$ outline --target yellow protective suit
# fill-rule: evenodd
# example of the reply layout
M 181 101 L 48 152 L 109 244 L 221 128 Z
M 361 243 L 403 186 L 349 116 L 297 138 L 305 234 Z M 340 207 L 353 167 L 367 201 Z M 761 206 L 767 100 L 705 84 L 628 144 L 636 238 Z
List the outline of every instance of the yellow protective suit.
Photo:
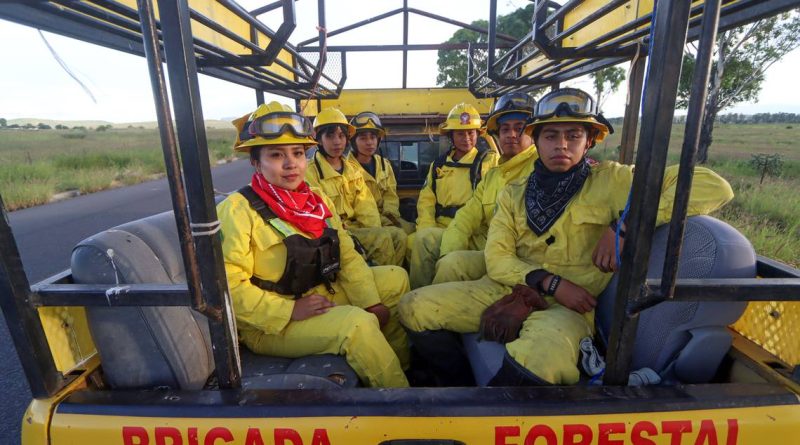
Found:
M 461 207 L 443 234 L 440 247 L 440 258 L 436 264 L 436 273 L 433 280 L 434 284 L 453 281 L 466 281 L 477 280 L 486 273 L 485 259 L 482 250 L 470 250 L 471 239 L 477 234 L 484 238 L 488 231 L 489 223 L 494 215 L 497 196 L 507 183 L 528 177 L 533 170 L 538 155 L 535 145 L 532 145 L 505 162 L 501 159 L 499 164 L 488 171 L 470 199 Z
M 252 276 L 276 282 L 284 273 L 287 251 L 283 243 L 284 235 L 271 225 L 267 225 L 241 194 L 234 193 L 217 206 L 221 227 L 226 274 L 238 327 L 240 341 L 255 353 L 289 357 L 328 353 L 343 355 L 364 383 L 370 386 L 389 387 L 409 386 L 402 369 L 408 366 L 409 354 L 405 333 L 397 320 L 396 307 L 399 297 L 409 289 L 406 271 L 396 266 L 368 267 L 361 256 L 354 250 L 353 243 L 335 212 L 335 207 L 325 195 L 321 195 L 334 214 L 328 223 L 339 232 L 341 270 L 332 286 L 334 293 L 329 292 L 322 283 L 304 294 L 320 294 L 338 305 L 329 312 L 300 321 L 292 321 L 291 316 L 294 305 L 293 297 L 263 290 L 249 282 Z M 392 314 L 390 322 L 381 330 L 376 317 L 363 309 L 381 303 L 389 307 Z M 283 224 L 302 235 L 308 236 L 287 223 Z
M 361 172 L 367 186 L 376 202 L 381 218 L 381 224 L 385 227 L 397 227 L 396 222 L 401 225 L 399 227 L 407 234 L 413 233 L 415 229 L 414 223 L 406 221 L 400 216 L 399 206 L 400 202 L 397 192 L 397 182 L 390 162 L 379 155 L 373 155 L 373 159 L 375 163 L 375 176 L 372 176 L 360 163 L 353 152 L 351 151 L 347 158 L 352 163 L 361 167 Z
M 435 264 L 439 257 L 439 249 L 444 229 L 450 224 L 452 218 L 447 216 L 436 216 L 436 205 L 448 206 L 461 206 L 468 201 L 474 192 L 470 179 L 469 168 L 452 167 L 446 165 L 434 172 L 434 165 L 431 164 L 425 184 L 420 192 L 417 206 L 418 216 L 416 233 L 409 237 L 408 248 L 410 277 L 412 289 L 430 284 L 433 280 Z M 481 170 L 482 177 L 499 162 L 497 153 L 490 151 L 482 161 Z M 478 148 L 474 148 L 456 162 L 469 167 L 478 155 Z M 481 250 L 486 240 L 485 233 L 473 236 L 470 240 L 470 249 Z M 436 175 L 436 193 L 432 190 L 433 176 Z M 454 162 L 451 154 L 447 156 L 447 162 Z
M 399 311 L 402 324 L 415 332 L 442 329 L 463 333 L 477 331 L 480 316 L 485 308 L 509 293 L 515 284 L 525 284 L 525 276 L 533 270 L 544 269 L 580 286 L 595 296 L 599 295 L 610 281 L 611 274 L 602 272 L 593 264 L 591 255 L 602 234 L 625 206 L 633 176 L 633 167 L 611 162 L 604 162 L 594 166 L 582 188 L 571 200 L 563 213 L 548 232 L 538 237 L 527 225 L 524 197 L 527 179 L 521 179 L 510 184 L 498 195 L 496 215 L 491 220 L 485 251 L 488 275 L 476 281 L 443 283 L 412 291 L 402 298 Z M 511 357 L 541 379 L 554 384 L 575 384 L 579 378 L 578 359 L 580 339 L 594 332 L 594 313 L 579 314 L 559 304 L 552 297 L 547 297 L 550 308 L 532 313 L 524 322 L 518 339 L 505 345 Z M 726 181 L 708 169 L 696 167 L 688 211 L 689 215 L 708 214 L 732 200 L 733 192 Z M 671 215 L 678 170 L 675 165 L 666 170 L 657 219 L 658 225 L 667 222 Z M 546 243 L 553 236 L 554 241 Z
M 380 214 L 376 202 L 365 182 L 360 165 L 343 158 L 343 170 L 340 174 L 328 163 L 323 154 L 318 151 L 310 162 L 305 175 L 306 181 L 313 187 L 318 188 L 332 200 L 346 230 L 353 234 L 364 246 L 370 259 L 381 265 L 401 265 L 405 256 L 407 236 L 401 229 L 393 227 L 382 227 Z

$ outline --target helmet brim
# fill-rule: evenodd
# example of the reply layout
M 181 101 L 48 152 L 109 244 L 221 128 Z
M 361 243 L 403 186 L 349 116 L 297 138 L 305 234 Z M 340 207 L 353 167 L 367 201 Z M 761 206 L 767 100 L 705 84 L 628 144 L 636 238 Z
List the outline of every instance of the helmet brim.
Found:
M 610 132 L 609 128 L 605 125 L 590 117 L 585 117 L 562 116 L 558 117 L 554 116 L 547 119 L 539 120 L 533 122 L 527 125 L 524 130 L 525 133 L 532 137 L 535 127 L 548 124 L 573 123 L 582 123 L 589 124 L 599 131 L 594 141 L 595 143 L 602 142 Z

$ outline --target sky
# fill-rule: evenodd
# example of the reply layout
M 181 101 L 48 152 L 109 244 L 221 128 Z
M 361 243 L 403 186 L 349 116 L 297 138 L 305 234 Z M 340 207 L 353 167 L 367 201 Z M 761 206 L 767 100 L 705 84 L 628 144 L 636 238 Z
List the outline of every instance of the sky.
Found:
M 60 67 L 35 29 L 0 20 L 0 41 L 6 42 L 0 54 L 0 116 L 7 119 L 32 117 L 59 120 L 102 120 L 117 123 L 155 121 L 155 111 L 146 63 L 143 58 L 50 33 L 43 33 L 59 56 L 90 90 L 96 102 Z M 800 89 L 792 86 L 800 69 L 800 48 L 770 68 L 757 103 L 744 103 L 724 111 L 750 114 L 761 112 L 800 112 Z M 374 53 L 348 53 L 348 77 L 345 88 L 398 88 L 402 81 L 402 61 L 400 52 Z M 208 119 L 223 119 L 244 114 L 256 107 L 253 90 L 200 74 L 199 79 L 204 117 Z M 365 44 L 402 44 L 402 15 L 395 16 L 328 39 L 330 45 Z M 402 0 L 359 2 L 359 8 L 342 8 L 343 0 L 329 0 L 326 13 L 328 31 L 402 6 Z M 488 16 L 488 2 L 476 0 L 447 1 L 409 0 L 410 6 L 467 23 Z M 409 43 L 438 43 L 446 40 L 459 28 L 410 13 Z M 408 87 L 434 87 L 437 73 L 435 51 L 410 51 Z M 299 24 L 289 40 L 294 43 L 316 36 L 317 1 L 301 0 L 295 4 Z M 626 93 L 619 91 L 604 102 L 603 109 L 607 117 L 622 116 Z M 505 14 L 528 3 L 524 0 L 499 0 L 497 13 Z M 280 10 L 259 17 L 274 30 L 281 22 Z M 575 79 L 563 85 L 592 90 L 590 79 Z M 248 10 L 263 5 L 266 0 L 244 0 L 239 2 Z M 275 96 L 271 97 L 291 105 L 292 100 Z

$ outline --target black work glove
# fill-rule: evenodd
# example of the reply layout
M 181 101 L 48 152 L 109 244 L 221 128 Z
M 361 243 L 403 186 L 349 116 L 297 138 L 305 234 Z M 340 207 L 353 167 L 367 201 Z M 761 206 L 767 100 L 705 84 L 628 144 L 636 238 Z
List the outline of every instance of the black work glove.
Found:
M 512 293 L 505 296 L 487 308 L 481 316 L 479 332 L 482 339 L 503 343 L 507 343 L 516 339 L 524 321 L 533 311 L 546 309 L 548 305 L 544 298 L 534 288 L 519 284 L 514 286 Z

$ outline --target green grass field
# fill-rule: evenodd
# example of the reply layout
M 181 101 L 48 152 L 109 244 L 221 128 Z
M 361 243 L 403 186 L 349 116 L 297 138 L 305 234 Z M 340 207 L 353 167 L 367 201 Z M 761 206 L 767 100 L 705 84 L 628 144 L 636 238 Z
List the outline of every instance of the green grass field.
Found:
M 93 131 L 82 132 L 49 130 L 35 131 L 0 130 L 0 191 L 7 209 L 13 210 L 46 203 L 57 193 L 73 190 L 88 193 L 119 186 L 134 184 L 164 175 L 164 163 L 158 131 L 154 129 L 113 129 L 101 132 Z M 234 135 L 234 130 L 207 129 L 210 159 L 214 161 L 232 156 L 231 142 Z
M 731 184 L 735 193 L 735 199 L 715 215 L 739 229 L 754 245 L 758 253 L 800 268 L 800 192 L 800 136 L 800 125 L 782 124 L 738 125 L 728 124 L 715 126 L 714 141 L 709 152 L 709 162 L 707 166 L 726 178 Z M 768 177 L 760 185 L 760 174 L 749 165 L 751 153 L 780 154 L 784 161 L 781 177 Z M 593 154 L 600 159 L 617 159 L 620 132 L 617 132 L 595 148 Z M 683 142 L 684 125 L 674 125 L 670 140 L 669 164 L 679 163 L 680 148 Z
M 0 192 L 7 208 L 12 210 L 45 203 L 56 193 L 73 189 L 86 193 L 113 187 L 137 183 L 163 175 L 164 169 L 158 132 L 154 129 L 114 129 L 103 132 L 89 131 L 83 136 L 70 131 L 0 131 Z M 735 200 L 716 215 L 734 225 L 751 240 L 759 253 L 788 263 L 796 267 L 800 266 L 800 192 L 800 147 L 797 142 L 800 138 L 800 127 L 783 124 L 721 125 L 716 127 L 708 165 L 730 181 L 736 194 Z M 784 160 L 783 174 L 776 178 L 768 177 L 763 184 L 759 184 L 760 176 L 748 164 L 752 153 L 780 153 Z M 231 145 L 233 130 L 207 129 L 210 159 L 215 160 L 232 156 Z M 616 159 L 620 131 L 593 149 L 592 155 L 600 159 Z M 677 163 L 684 130 L 684 125 L 674 125 L 671 139 L 670 163 Z

